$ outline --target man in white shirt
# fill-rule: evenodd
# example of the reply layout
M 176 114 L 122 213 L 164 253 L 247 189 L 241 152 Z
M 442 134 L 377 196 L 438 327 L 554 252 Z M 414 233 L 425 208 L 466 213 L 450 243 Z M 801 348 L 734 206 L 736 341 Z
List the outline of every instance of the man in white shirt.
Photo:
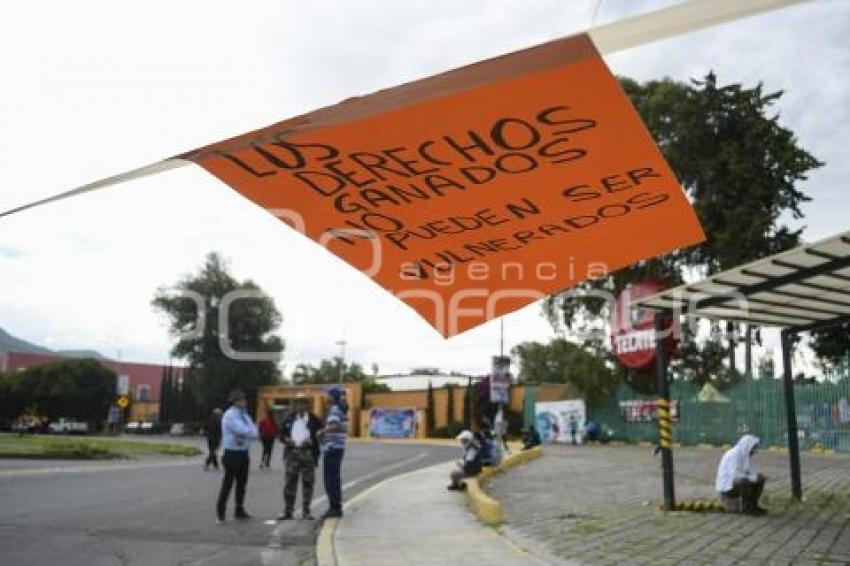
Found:
M 735 445 L 724 454 L 719 464 L 715 486 L 716 490 L 726 502 L 731 501 L 734 508 L 739 498 L 741 503 L 741 511 L 746 514 L 757 515 L 765 514 L 766 510 L 758 506 L 758 500 L 764 488 L 766 477 L 755 471 L 752 461 L 759 444 L 759 438 L 749 434 L 743 436 Z
M 322 427 L 321 420 L 309 410 L 309 401 L 303 394 L 299 394 L 295 401 L 295 411 L 284 420 L 281 426 L 281 440 L 285 446 L 284 454 L 285 470 L 284 493 L 284 512 L 277 520 L 292 520 L 297 492 L 299 476 L 302 483 L 302 519 L 313 520 L 310 509 L 315 479 L 315 469 L 318 464 L 319 450 L 318 434 Z

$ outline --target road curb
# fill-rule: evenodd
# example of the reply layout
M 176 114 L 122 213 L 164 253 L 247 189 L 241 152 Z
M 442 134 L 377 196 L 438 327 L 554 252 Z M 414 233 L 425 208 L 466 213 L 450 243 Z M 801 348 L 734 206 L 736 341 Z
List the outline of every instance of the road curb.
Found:
M 486 525 L 495 526 L 503 523 L 503 516 L 501 503 L 486 492 L 483 487 L 490 478 L 511 468 L 538 458 L 543 454 L 540 446 L 518 452 L 507 456 L 500 465 L 495 467 L 485 467 L 477 478 L 470 478 L 466 480 L 467 488 L 465 492 L 468 505 L 475 516 Z
M 317 566 L 337 566 L 338 563 L 334 546 L 334 535 L 340 520 L 335 518 L 324 520 L 318 537 L 317 537 L 315 550 Z M 389 477 L 369 487 L 343 503 L 343 509 L 347 510 L 359 501 L 369 496 L 390 481 L 401 480 L 409 476 L 430 468 L 446 466 L 449 461 L 445 461 L 440 463 Z
M 348 442 L 360 444 L 393 444 L 412 445 L 445 446 L 458 447 L 456 439 L 443 439 L 429 438 L 419 439 L 415 438 L 411 439 L 370 438 L 370 437 L 347 438 Z
M 324 520 L 318 537 L 316 543 L 316 558 L 317 566 L 336 566 L 337 563 L 333 545 L 333 537 L 340 519 L 333 518 Z

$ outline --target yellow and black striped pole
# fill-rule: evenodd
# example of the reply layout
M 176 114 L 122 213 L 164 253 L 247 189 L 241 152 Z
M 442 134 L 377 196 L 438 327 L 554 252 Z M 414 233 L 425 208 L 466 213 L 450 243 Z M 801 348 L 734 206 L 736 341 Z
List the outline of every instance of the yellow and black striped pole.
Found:
M 670 418 L 670 401 L 668 375 L 668 366 L 666 344 L 666 333 L 672 330 L 672 326 L 668 328 L 669 315 L 663 312 L 656 312 L 655 317 L 655 338 L 658 405 L 659 444 L 662 460 L 662 473 L 664 504 L 666 510 L 671 511 L 675 509 L 675 495 L 672 450 L 672 430 Z
M 663 397 L 659 397 L 657 401 L 657 408 L 659 432 L 659 444 L 662 449 L 672 449 L 672 430 L 670 420 L 670 408 L 669 401 Z

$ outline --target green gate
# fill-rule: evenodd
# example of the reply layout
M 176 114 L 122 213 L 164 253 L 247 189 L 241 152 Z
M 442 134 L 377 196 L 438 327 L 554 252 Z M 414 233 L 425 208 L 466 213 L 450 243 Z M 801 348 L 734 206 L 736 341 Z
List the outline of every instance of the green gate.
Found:
M 787 446 L 786 422 L 782 380 L 764 377 L 760 379 L 747 379 L 728 389 L 708 395 L 689 382 L 671 382 L 671 399 L 674 403 L 674 441 L 687 445 L 705 444 L 720 445 L 734 443 L 742 434 L 749 433 L 760 437 L 762 446 Z M 828 449 L 850 453 L 850 376 L 845 370 L 841 376 L 832 375 L 823 383 L 795 384 L 795 394 L 800 445 L 801 449 Z M 612 431 L 615 439 L 631 442 L 656 442 L 658 434 L 652 404 L 654 396 L 637 393 L 627 385 L 621 384 L 615 397 L 589 406 L 589 416 Z

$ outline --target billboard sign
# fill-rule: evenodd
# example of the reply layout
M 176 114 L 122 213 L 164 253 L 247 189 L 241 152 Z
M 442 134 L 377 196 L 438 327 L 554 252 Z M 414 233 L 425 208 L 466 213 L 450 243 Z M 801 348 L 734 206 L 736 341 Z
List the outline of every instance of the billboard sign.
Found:
M 370 408 L 369 433 L 371 437 L 378 438 L 413 438 L 415 435 L 416 408 L 403 408 L 399 409 L 387 408 Z
M 549 402 L 539 402 L 535 404 L 536 420 L 536 427 L 543 442 L 551 442 L 581 444 L 586 420 L 586 408 L 584 399 L 575 399 Z
M 510 372 L 511 357 L 507 356 L 494 356 L 492 362 L 492 372 L 490 382 L 490 399 L 491 403 L 502 404 L 509 404 L 509 390 L 511 381 Z

